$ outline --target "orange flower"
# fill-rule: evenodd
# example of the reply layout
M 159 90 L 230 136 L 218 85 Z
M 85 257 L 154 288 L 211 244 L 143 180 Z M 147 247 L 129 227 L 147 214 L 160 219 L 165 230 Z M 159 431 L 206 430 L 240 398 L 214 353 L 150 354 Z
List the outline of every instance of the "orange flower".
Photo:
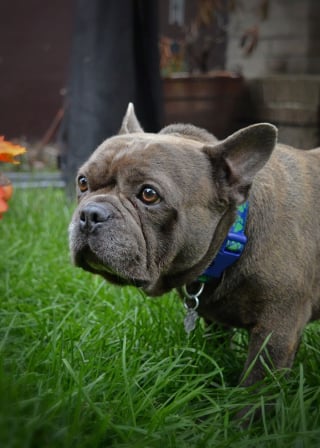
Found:
M 2 213 L 6 212 L 8 209 L 8 205 L 5 199 L 6 194 L 3 188 L 1 186 L 0 189 L 0 220 L 2 217 Z
M 22 154 L 26 152 L 26 149 L 23 147 L 4 140 L 4 136 L 0 136 L 0 162 L 6 162 L 15 164 L 19 164 L 20 162 L 15 159 L 15 156 Z

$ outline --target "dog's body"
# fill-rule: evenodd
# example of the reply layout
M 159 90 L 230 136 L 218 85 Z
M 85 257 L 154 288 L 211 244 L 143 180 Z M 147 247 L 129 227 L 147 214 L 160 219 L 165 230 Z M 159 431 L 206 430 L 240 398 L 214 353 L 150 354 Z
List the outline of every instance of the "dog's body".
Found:
M 169 290 L 193 283 L 212 261 L 224 240 L 235 218 L 237 206 L 248 200 L 249 212 L 246 226 L 247 244 L 241 258 L 225 271 L 220 281 L 206 284 L 199 300 L 199 314 L 209 322 L 216 321 L 228 326 L 246 328 L 250 334 L 249 352 L 244 372 L 256 357 L 263 343 L 268 339 L 267 348 L 275 368 L 291 367 L 304 325 L 320 316 L 320 201 L 318 197 L 320 190 L 320 150 L 303 151 L 280 145 L 276 145 L 276 129 L 270 124 L 261 124 L 248 127 L 219 142 L 207 132 L 191 126 L 171 125 L 157 134 L 144 133 L 135 117 L 133 107 L 129 106 L 119 135 L 105 141 L 78 172 L 79 204 L 70 226 L 70 245 L 74 263 L 119 285 L 132 284 L 140 287 L 151 295 L 159 295 Z M 263 364 L 258 361 L 242 383 L 249 386 L 264 376 Z

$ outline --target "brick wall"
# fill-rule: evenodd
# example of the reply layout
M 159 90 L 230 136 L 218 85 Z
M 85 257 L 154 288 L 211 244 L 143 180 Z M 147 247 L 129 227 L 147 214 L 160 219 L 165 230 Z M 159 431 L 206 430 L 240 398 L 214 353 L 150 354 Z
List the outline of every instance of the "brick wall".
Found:
M 227 51 L 227 69 L 239 71 L 247 78 L 259 77 L 270 74 L 290 73 L 295 74 L 312 74 L 320 72 L 320 0 L 268 0 L 267 16 L 263 19 L 261 15 L 261 0 L 247 0 L 238 3 L 240 6 L 230 13 L 228 30 L 229 36 Z M 241 39 L 247 29 L 251 29 L 256 26 L 258 27 L 259 35 L 257 46 L 250 55 L 246 55 L 240 45 Z
M 248 94 L 252 108 L 239 106 L 238 113 L 240 122 L 244 124 L 251 122 L 266 121 L 274 123 L 279 128 L 279 140 L 283 143 L 306 149 L 320 145 L 319 119 L 320 101 L 320 0 L 270 0 L 266 3 L 262 0 L 246 0 L 235 4 L 242 5 L 230 13 L 229 22 L 229 38 L 227 48 L 227 68 L 241 73 L 245 77 Z M 258 40 L 256 48 L 249 55 L 239 46 L 245 31 L 254 29 L 256 26 L 258 30 Z M 263 4 L 268 6 L 264 19 L 261 14 Z

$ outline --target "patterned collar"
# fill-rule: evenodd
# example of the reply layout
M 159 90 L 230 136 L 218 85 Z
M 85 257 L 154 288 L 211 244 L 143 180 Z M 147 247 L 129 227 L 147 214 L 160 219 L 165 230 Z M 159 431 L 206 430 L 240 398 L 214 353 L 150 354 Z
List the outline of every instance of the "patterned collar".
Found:
M 208 268 L 198 277 L 198 281 L 202 283 L 206 283 L 212 278 L 219 279 L 225 270 L 239 259 L 245 247 L 247 240 L 245 233 L 245 229 L 249 206 L 248 201 L 237 207 L 237 216 L 235 222 L 231 227 L 226 238 L 221 247 L 217 255 Z

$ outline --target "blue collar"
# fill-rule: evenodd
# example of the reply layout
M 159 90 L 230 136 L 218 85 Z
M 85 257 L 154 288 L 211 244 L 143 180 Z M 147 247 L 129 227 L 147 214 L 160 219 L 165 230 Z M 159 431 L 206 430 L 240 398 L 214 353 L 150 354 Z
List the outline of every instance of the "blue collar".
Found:
M 219 279 L 225 270 L 239 259 L 245 247 L 247 240 L 245 233 L 245 229 L 248 211 L 248 201 L 237 207 L 237 216 L 235 222 L 231 227 L 226 238 L 223 243 L 217 255 L 208 268 L 198 277 L 198 282 L 205 283 L 212 278 Z

